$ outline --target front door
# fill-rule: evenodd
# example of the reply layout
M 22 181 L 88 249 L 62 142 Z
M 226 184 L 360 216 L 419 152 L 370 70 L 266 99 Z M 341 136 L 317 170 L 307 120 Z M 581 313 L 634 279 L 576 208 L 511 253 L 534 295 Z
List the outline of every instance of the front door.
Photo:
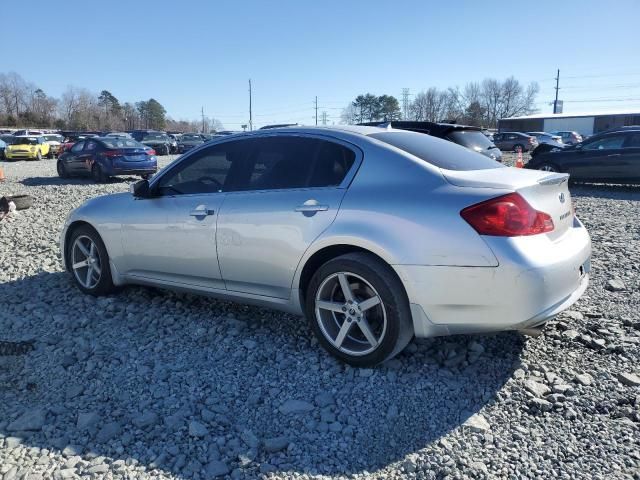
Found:
M 334 221 L 351 175 L 356 167 L 358 152 L 349 146 L 312 137 L 292 134 L 267 136 L 245 140 L 243 143 L 248 152 L 242 171 L 238 170 L 222 207 L 218 221 L 218 253 L 222 275 L 228 290 L 280 298 L 289 298 L 296 269 L 304 253 L 314 240 Z
M 583 142 L 582 147 L 576 151 L 576 154 L 568 172 L 576 180 L 593 181 L 614 181 L 623 175 L 623 165 L 622 152 L 625 139 L 625 135 L 621 133 L 616 134 L 610 134 L 592 141 Z
M 217 218 L 226 194 L 223 190 L 230 164 L 225 155 L 213 146 L 188 156 L 159 176 L 150 187 L 153 197 L 137 200 L 126 215 L 127 223 L 123 224 L 123 242 L 130 275 L 178 285 L 201 287 L 213 289 L 225 289 L 221 278 L 216 248 Z

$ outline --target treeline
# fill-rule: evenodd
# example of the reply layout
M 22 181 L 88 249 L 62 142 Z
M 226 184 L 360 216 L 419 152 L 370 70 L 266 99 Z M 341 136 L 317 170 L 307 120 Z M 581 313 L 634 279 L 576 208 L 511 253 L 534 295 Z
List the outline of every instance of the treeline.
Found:
M 219 121 L 212 119 L 205 122 L 181 120 L 177 121 L 170 118 L 162 104 L 153 98 L 132 103 L 127 101 L 123 103 L 108 90 L 103 90 L 98 94 L 83 88 L 69 86 L 59 99 L 48 95 L 34 84 L 26 81 L 18 73 L 12 72 L 7 74 L 0 73 L 0 126 L 17 127 L 37 127 L 76 130 L 129 130 L 141 128 L 182 131 L 200 131 L 204 128 L 206 132 L 223 128 Z
M 397 98 L 387 95 L 377 96 L 370 94 L 360 95 L 342 110 L 341 121 L 349 124 L 375 121 L 389 121 L 402 119 L 419 121 L 452 122 L 495 129 L 498 119 L 514 116 L 532 114 L 535 110 L 535 102 L 539 89 L 535 82 L 525 86 L 512 76 L 502 81 L 488 78 L 480 82 L 470 82 L 461 89 L 457 86 L 442 90 L 432 87 L 415 95 L 413 99 L 408 103 L 406 112 L 402 111 Z

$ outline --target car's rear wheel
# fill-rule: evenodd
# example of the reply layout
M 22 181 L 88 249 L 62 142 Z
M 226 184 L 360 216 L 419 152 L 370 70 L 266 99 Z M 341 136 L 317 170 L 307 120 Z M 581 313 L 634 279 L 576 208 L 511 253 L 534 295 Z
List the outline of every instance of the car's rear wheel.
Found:
M 76 285 L 82 292 L 97 296 L 111 293 L 115 288 L 112 281 L 107 250 L 98 233 L 92 228 L 88 226 L 82 226 L 74 229 L 70 237 L 67 258 L 67 264 Z
M 403 350 L 414 334 L 409 304 L 403 285 L 390 267 L 373 255 L 365 253 L 351 253 L 332 259 L 320 267 L 313 276 L 306 293 L 306 313 L 317 339 L 329 353 L 354 366 L 371 367 L 393 357 Z
M 558 172 L 559 171 L 557 167 L 549 163 L 542 163 L 539 167 L 538 169 L 542 171 L 554 172 Z
M 64 164 L 61 160 L 57 160 L 56 166 L 57 172 L 60 178 L 67 178 L 69 177 L 68 173 Z
M 103 171 L 99 164 L 94 164 L 91 171 L 92 177 L 96 183 L 106 183 L 109 178 Z

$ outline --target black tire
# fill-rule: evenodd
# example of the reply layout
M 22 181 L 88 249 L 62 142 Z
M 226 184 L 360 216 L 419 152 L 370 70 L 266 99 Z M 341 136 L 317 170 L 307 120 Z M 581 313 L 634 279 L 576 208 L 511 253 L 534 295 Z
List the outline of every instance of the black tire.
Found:
M 69 237 L 69 241 L 65 247 L 65 257 L 67 268 L 71 275 L 75 284 L 82 292 L 95 296 L 100 296 L 110 294 L 116 290 L 112 280 L 107 250 L 99 234 L 91 226 L 83 225 L 74 229 Z M 74 255 L 77 253 L 74 248 L 76 240 L 81 237 L 88 238 L 96 245 L 97 255 L 100 270 L 99 279 L 94 286 L 88 287 L 81 283 L 78 277 L 82 277 L 83 272 L 81 270 L 77 276 L 73 267 Z
M 33 205 L 33 198 L 29 195 L 18 195 L 14 196 L 8 196 L 6 197 L 8 201 L 13 202 L 16 206 L 16 210 L 25 210 L 31 208 Z
M 520 151 L 524 153 L 525 151 L 525 149 L 523 145 L 521 144 L 515 144 L 512 151 L 517 153 L 520 148 Z
M 69 175 L 63 162 L 59 159 L 58 158 L 56 165 L 57 172 L 60 178 L 67 178 L 70 176 Z
M 37 161 L 41 161 L 42 159 L 42 154 L 40 150 L 37 151 L 36 159 Z
M 99 164 L 98 165 L 97 163 L 93 165 L 91 172 L 92 177 L 95 182 L 100 183 L 106 183 L 109 179 L 109 178 L 103 171 Z
M 404 287 L 391 267 L 383 262 L 372 254 L 359 252 L 343 255 L 328 261 L 315 272 L 306 291 L 305 312 L 314 333 L 319 342 L 329 353 L 348 364 L 359 367 L 372 367 L 393 357 L 402 351 L 413 337 L 413 326 L 409 303 Z M 329 333 L 325 333 L 327 323 L 335 322 L 334 329 L 341 329 L 347 320 L 349 313 L 353 315 L 354 308 L 347 313 L 333 313 L 322 310 L 326 314 L 333 315 L 323 320 L 316 315 L 316 298 L 325 285 L 335 276 L 348 271 L 347 276 L 356 280 L 352 285 L 358 285 L 358 277 L 371 286 L 381 301 L 380 305 L 373 307 L 386 315 L 386 327 L 382 329 L 376 345 L 372 351 L 360 354 L 348 353 L 337 347 L 328 338 Z M 352 317 L 353 321 L 346 334 L 345 341 L 358 342 L 357 336 L 365 331 L 359 329 L 353 332 L 354 326 L 361 322 Z M 361 312 L 359 318 L 368 318 L 366 312 Z
M 46 157 L 49 159 L 53 159 L 54 157 L 53 151 L 50 149 Z
M 145 180 L 147 180 L 151 178 L 152 176 L 152 174 L 145 174 L 141 175 L 141 178 Z

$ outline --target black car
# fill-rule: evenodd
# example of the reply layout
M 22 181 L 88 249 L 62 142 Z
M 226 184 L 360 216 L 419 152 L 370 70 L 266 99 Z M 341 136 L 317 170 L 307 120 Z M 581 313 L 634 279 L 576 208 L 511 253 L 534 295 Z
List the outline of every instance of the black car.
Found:
M 135 140 L 153 149 L 157 155 L 169 155 L 171 152 L 171 147 L 174 140 L 164 133 L 164 132 L 148 130 L 133 130 L 135 131 L 128 132 Z
M 390 122 L 376 122 L 360 123 L 359 125 L 399 129 L 412 131 L 426 134 L 451 141 L 499 162 L 502 162 L 502 153 L 482 131 L 482 129 L 478 127 L 445 123 L 438 123 L 422 121 L 392 121 Z
M 569 173 L 572 181 L 600 182 L 613 183 L 636 184 L 640 183 L 640 126 L 631 128 L 627 127 L 595 135 L 582 142 L 560 150 L 541 153 L 535 156 L 526 164 L 525 168 L 557 172 Z
M 181 137 L 177 145 L 177 153 L 184 153 L 189 150 L 193 148 L 203 144 L 205 140 L 201 134 L 195 133 L 184 133 Z

